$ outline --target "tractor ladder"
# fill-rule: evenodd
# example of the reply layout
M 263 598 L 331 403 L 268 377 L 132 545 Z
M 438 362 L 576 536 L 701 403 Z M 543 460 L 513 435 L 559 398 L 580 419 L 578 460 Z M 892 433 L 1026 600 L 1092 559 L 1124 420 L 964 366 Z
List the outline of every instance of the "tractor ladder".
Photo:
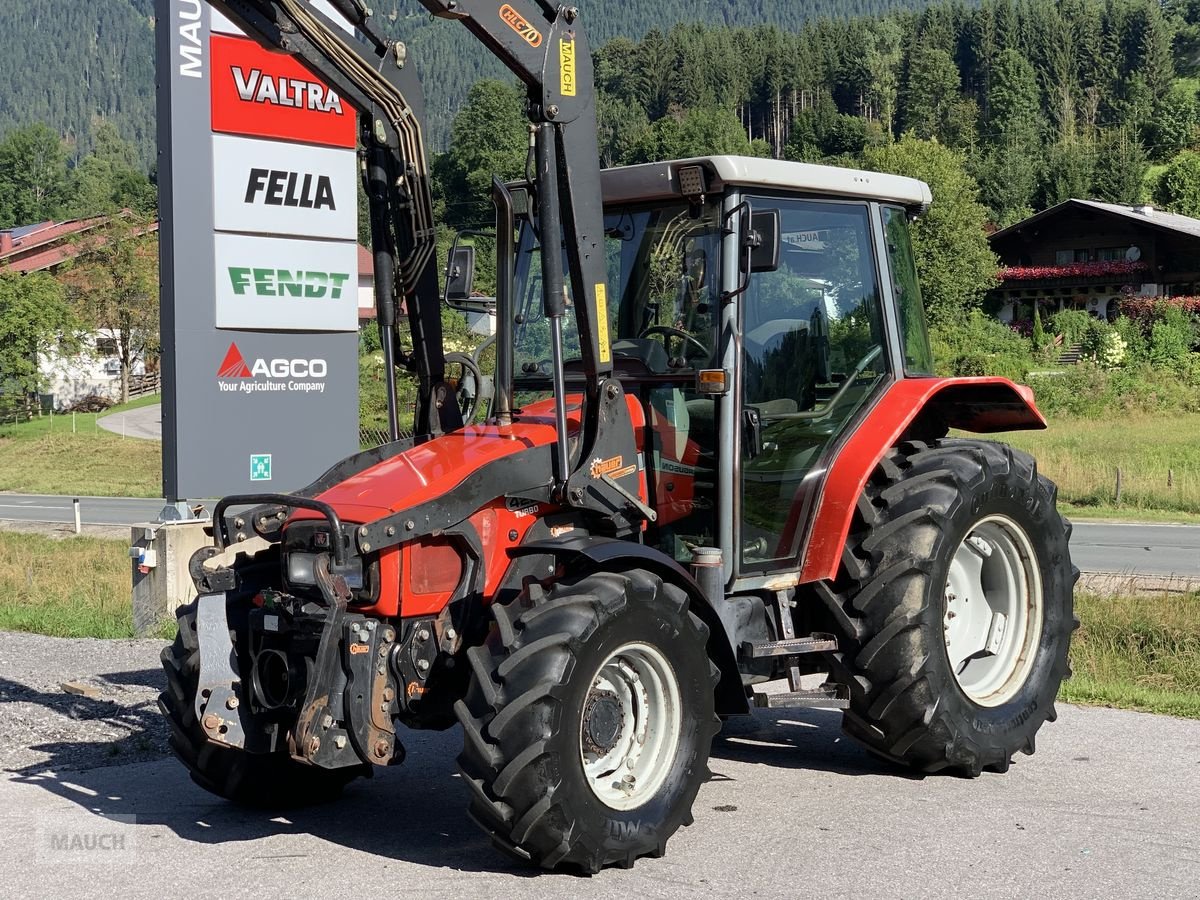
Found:
M 844 709 L 849 707 L 849 691 L 844 685 L 827 683 L 811 689 L 802 689 L 800 668 L 797 663 L 800 656 L 833 652 L 838 649 L 836 637 L 830 634 L 817 633 L 804 637 L 796 637 L 792 611 L 795 605 L 792 592 L 780 591 L 776 593 L 776 608 L 780 640 L 764 642 L 743 642 L 738 650 L 742 659 L 787 658 L 789 691 L 774 693 L 754 692 L 754 706 L 761 708 L 781 708 L 812 707 Z

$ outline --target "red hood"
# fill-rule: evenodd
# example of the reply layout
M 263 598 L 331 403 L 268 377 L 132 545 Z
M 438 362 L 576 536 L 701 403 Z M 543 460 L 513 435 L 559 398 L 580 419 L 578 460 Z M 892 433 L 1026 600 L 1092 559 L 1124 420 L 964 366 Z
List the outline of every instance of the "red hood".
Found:
M 316 498 L 333 506 L 345 522 L 367 523 L 444 495 L 487 464 L 521 451 L 553 443 L 556 435 L 551 401 L 547 400 L 525 408 L 520 420 L 509 426 L 473 425 L 414 447 L 358 473 L 322 493 Z M 573 432 L 579 428 L 579 409 L 577 404 L 568 408 L 568 429 Z M 304 510 L 296 510 L 293 519 L 320 517 Z

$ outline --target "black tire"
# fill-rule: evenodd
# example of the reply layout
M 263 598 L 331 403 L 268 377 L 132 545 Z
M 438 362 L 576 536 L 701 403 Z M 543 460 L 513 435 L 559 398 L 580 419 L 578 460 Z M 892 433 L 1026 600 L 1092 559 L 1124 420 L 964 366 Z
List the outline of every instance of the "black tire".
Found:
M 1056 511 L 1056 486 L 1038 473 L 1032 457 L 1003 445 L 984 441 L 948 440 L 931 443 L 907 442 L 890 451 L 875 470 L 857 507 L 839 578 L 825 598 L 843 625 L 842 651 L 830 656 L 831 676 L 849 687 L 852 700 L 842 722 L 845 732 L 879 755 L 926 772 L 950 770 L 974 777 L 983 770 L 1006 771 L 1015 752 L 1034 753 L 1036 733 L 1045 721 L 1056 719 L 1054 703 L 1061 682 L 1069 675 L 1068 642 L 1079 621 L 1073 616 L 1073 586 L 1079 575 L 1069 556 L 1070 524 Z M 953 554 L 979 521 L 994 514 L 1007 517 L 1030 537 L 1043 590 L 1043 621 L 1027 676 L 1011 697 L 999 705 L 979 705 L 962 689 L 953 671 L 943 632 L 948 574 Z
M 689 611 L 684 591 L 643 570 L 624 573 L 595 573 L 556 585 L 547 592 L 534 583 L 513 604 L 492 607 L 496 628 L 487 644 L 467 651 L 473 671 L 467 697 L 455 705 L 464 730 L 464 749 L 459 758 L 460 771 L 472 790 L 470 814 L 501 849 L 544 868 L 566 867 L 595 872 L 613 863 L 628 867 L 643 855 L 662 856 L 667 841 L 681 826 L 692 824 L 691 808 L 700 785 L 707 778 L 710 743 L 720 724 L 714 713 L 714 688 L 719 674 L 706 655 L 707 627 Z M 659 789 L 633 810 L 619 811 L 600 801 L 586 780 L 580 753 L 583 706 L 596 673 L 611 653 L 630 642 L 647 643 L 666 658 L 675 674 L 680 696 L 681 722 L 674 760 Z
M 195 627 L 195 603 L 180 607 L 178 614 L 178 632 L 173 644 L 162 651 L 161 658 L 167 682 L 166 690 L 160 694 L 158 704 L 171 729 L 168 738 L 171 749 L 184 765 L 195 783 L 209 792 L 238 804 L 257 808 L 286 809 L 327 802 L 336 798 L 348 782 L 368 772 L 366 768 L 327 770 L 296 762 L 284 753 L 254 754 L 217 745 L 208 741 L 196 717 L 194 704 L 199 674 L 199 652 Z

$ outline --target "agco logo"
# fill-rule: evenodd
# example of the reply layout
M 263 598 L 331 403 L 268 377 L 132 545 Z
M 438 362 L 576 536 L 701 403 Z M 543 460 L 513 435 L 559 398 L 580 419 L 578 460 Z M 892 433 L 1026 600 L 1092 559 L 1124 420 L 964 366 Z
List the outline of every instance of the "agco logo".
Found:
M 513 30 L 532 47 L 536 48 L 540 46 L 543 40 L 542 34 L 527 20 L 509 4 L 504 4 L 499 11 L 500 18 Z
M 323 393 L 328 369 L 326 359 L 255 358 L 250 364 L 235 343 L 231 343 L 227 352 L 217 371 L 218 384 L 222 392 L 294 391 Z

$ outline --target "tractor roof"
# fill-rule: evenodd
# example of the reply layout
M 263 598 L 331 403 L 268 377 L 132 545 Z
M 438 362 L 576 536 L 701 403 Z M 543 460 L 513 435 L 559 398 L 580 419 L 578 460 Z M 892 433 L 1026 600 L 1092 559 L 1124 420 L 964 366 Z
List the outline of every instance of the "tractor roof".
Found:
M 724 187 L 732 185 L 770 190 L 782 189 L 804 194 L 888 201 L 924 211 L 932 200 L 929 185 L 916 179 L 901 176 L 837 167 L 741 156 L 712 156 L 607 169 L 602 174 L 605 203 L 661 199 L 683 194 L 678 173 L 682 170 L 700 165 L 706 172 L 706 193 L 719 193 Z

